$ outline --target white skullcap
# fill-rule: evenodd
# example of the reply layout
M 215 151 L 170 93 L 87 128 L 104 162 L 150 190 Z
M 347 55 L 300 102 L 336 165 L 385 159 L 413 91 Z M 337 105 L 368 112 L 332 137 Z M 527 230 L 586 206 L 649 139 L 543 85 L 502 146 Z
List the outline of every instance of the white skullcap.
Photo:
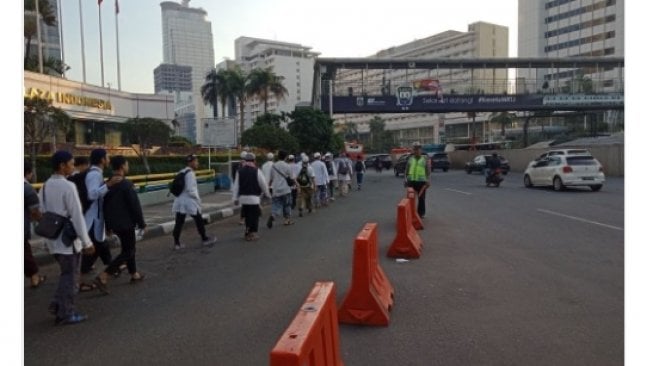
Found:
M 272 152 L 268 152 L 266 156 L 268 160 L 273 160 L 274 158 L 274 154 Z
M 316 159 L 321 157 L 321 154 L 319 152 L 315 152 L 314 154 L 314 158 L 316 158 Z

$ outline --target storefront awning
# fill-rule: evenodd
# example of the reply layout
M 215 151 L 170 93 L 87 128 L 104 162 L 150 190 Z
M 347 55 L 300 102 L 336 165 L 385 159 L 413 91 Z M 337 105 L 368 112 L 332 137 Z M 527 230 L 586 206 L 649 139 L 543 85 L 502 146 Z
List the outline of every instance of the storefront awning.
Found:
M 100 113 L 87 112 L 81 111 L 71 111 L 65 110 L 66 114 L 73 119 L 81 119 L 97 121 L 102 122 L 109 122 L 124 123 L 128 119 L 127 117 L 113 116 Z

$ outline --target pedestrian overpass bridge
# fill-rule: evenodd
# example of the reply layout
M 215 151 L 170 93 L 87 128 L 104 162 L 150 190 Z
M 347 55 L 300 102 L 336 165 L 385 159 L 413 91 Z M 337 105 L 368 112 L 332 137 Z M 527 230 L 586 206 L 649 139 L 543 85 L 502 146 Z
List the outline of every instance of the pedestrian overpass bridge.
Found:
M 315 64 L 312 103 L 314 107 L 330 114 L 357 113 L 425 113 L 528 111 L 592 111 L 624 109 L 624 58 L 608 57 L 572 57 L 568 58 L 544 58 L 386 59 L 364 58 L 318 58 Z

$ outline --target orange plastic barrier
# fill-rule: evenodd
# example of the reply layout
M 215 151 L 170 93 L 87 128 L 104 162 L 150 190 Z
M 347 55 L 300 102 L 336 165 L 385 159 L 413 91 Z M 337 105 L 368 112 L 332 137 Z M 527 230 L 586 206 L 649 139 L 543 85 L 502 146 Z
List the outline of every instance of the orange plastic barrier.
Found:
M 420 258 L 423 242 L 412 224 L 412 217 L 413 213 L 411 210 L 409 200 L 405 198 L 400 201 L 397 207 L 397 211 L 396 236 L 387 253 L 387 257 L 398 258 Z
M 417 230 L 423 230 L 424 226 L 422 221 L 420 217 L 416 214 L 417 196 L 415 190 L 412 188 L 407 188 L 407 198 L 409 199 L 411 212 L 412 222 L 413 227 Z
M 344 366 L 340 356 L 335 283 L 333 282 L 316 282 L 297 315 L 275 345 L 270 354 L 270 366 Z
M 371 325 L 382 325 L 387 326 L 389 322 L 389 313 L 393 304 L 394 289 L 380 266 L 378 262 L 378 236 L 376 223 L 367 223 L 357 236 L 354 243 L 353 269 L 351 286 L 345 298 L 338 311 L 338 318 L 340 323 Z

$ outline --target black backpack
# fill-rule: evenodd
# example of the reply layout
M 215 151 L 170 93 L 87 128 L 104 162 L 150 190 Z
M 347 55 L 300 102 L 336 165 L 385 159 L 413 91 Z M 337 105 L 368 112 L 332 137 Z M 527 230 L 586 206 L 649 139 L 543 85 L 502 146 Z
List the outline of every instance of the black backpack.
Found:
M 306 167 L 302 167 L 302 168 L 299 174 L 298 173 L 297 182 L 298 182 L 300 186 L 308 186 L 310 182 L 310 179 L 307 173 L 307 169 Z
M 79 197 L 82 208 L 82 212 L 86 213 L 90 207 L 92 203 L 92 201 L 88 199 L 88 192 L 85 181 L 89 170 L 68 177 L 68 180 L 74 183 L 76 187 Z
M 325 164 L 327 168 L 328 175 L 330 175 L 330 176 L 334 174 L 332 161 L 325 161 Z
M 169 191 L 176 197 L 178 197 L 183 191 L 185 187 L 185 175 L 191 170 L 184 170 L 186 171 L 179 172 L 172 181 L 169 186 Z
M 355 165 L 355 168 L 356 172 L 362 172 L 364 168 L 363 163 L 361 161 L 357 161 Z

